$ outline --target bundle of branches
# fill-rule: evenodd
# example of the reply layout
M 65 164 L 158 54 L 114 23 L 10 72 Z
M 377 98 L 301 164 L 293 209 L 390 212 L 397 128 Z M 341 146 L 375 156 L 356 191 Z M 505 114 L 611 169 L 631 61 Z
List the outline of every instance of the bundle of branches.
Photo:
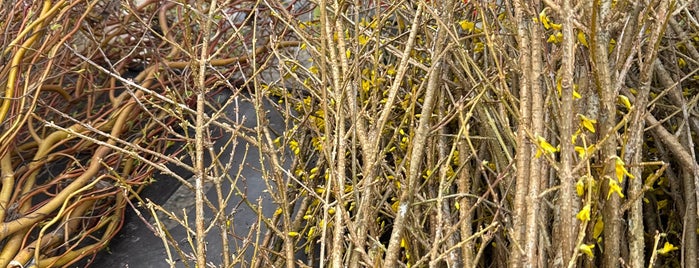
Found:
M 102 247 L 120 224 L 124 208 L 146 182 L 154 168 L 178 178 L 159 162 L 177 163 L 195 174 L 195 185 L 181 178 L 183 184 L 196 192 L 196 222 L 191 226 L 184 220 L 198 267 L 206 266 L 206 233 L 221 230 L 223 265 L 247 264 L 239 256 L 255 240 L 253 266 L 389 267 L 412 266 L 599 266 L 604 267 L 662 265 L 696 266 L 699 169 L 696 162 L 698 46 L 697 4 L 690 1 L 513 1 L 317 1 L 318 7 L 302 19 L 309 3 L 288 1 L 181 3 L 76 2 L 46 1 L 32 5 L 21 3 L 3 9 L 3 30 L 14 38 L 3 40 L 2 99 L 2 188 L 0 193 L 2 264 L 60 266 Z M 225 152 L 209 147 L 213 126 L 234 133 L 258 149 L 260 178 L 278 207 L 271 217 L 237 186 L 224 193 L 221 183 L 232 163 L 207 165 L 202 157 L 207 148 L 214 159 Z M 238 94 L 243 86 L 255 91 L 242 98 L 255 106 L 257 127 L 245 129 L 219 112 L 208 113 L 206 97 L 224 87 Z M 235 213 L 225 211 L 236 193 L 270 230 L 263 239 L 260 227 L 241 237 L 230 230 Z M 266 116 L 271 102 L 289 128 L 277 137 Z M 176 141 L 185 141 L 192 165 L 164 152 Z M 207 182 L 217 185 L 218 205 L 202 196 Z M 202 218 L 205 205 L 216 214 L 209 224 Z M 127 71 L 133 71 L 133 79 L 122 78 Z M 298 51 L 278 48 L 298 45 Z M 231 254 L 229 246 L 239 246 L 239 251 Z M 228 245 L 228 237 L 241 238 Z M 239 174 L 228 177 L 234 184 Z
M 209 97 L 223 89 L 233 89 L 250 69 L 251 56 L 261 60 L 270 47 L 270 31 L 253 32 L 251 25 L 270 22 L 262 17 L 255 18 L 251 2 L 237 1 L 217 6 L 216 33 L 202 32 L 200 25 L 205 18 L 200 11 L 208 9 L 208 4 L 189 5 L 175 2 L 143 1 L 46 1 L 3 1 L 0 11 L 2 35 L 1 77 L 2 99 L 0 104 L 2 185 L 0 193 L 0 266 L 43 267 L 65 266 L 104 247 L 121 227 L 125 209 L 152 180 L 151 174 L 156 170 L 179 179 L 186 187 L 195 188 L 187 180 L 172 172 L 164 163 L 175 164 L 193 172 L 193 164 L 183 162 L 179 156 L 194 140 L 192 126 L 195 119 L 195 88 Z M 198 50 L 212 52 L 207 66 L 213 74 L 194 82 Z M 208 46 L 196 46 L 201 39 L 208 39 Z
M 474 267 L 567 266 L 587 265 L 616 268 L 623 261 L 634 267 L 696 263 L 698 170 L 694 153 L 697 128 L 695 87 L 698 80 L 696 4 L 691 1 L 650 1 L 559 1 L 320 1 L 312 20 L 288 22 L 289 28 L 300 35 L 311 63 L 288 61 L 278 82 L 256 85 L 279 99 L 280 110 L 295 111 L 286 117 L 296 125 L 273 143 L 262 144 L 271 159 L 290 152 L 296 156 L 291 171 L 275 167 L 286 181 L 277 188 L 276 202 L 283 205 L 274 216 L 279 220 L 274 230 L 279 243 L 269 254 L 284 256 L 288 268 L 297 265 L 343 267 L 386 266 Z M 288 90 L 289 80 L 301 86 L 301 90 Z M 293 257 L 298 253 L 308 254 L 305 262 Z

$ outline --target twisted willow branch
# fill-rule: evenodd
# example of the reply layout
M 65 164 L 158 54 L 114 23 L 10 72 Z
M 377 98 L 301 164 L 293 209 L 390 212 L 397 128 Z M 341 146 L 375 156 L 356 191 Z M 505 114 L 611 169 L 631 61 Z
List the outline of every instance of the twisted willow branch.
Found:
M 167 162 L 187 166 L 177 156 L 184 148 L 173 148 L 174 144 L 191 141 L 186 128 L 178 130 L 178 124 L 185 123 L 196 113 L 188 105 L 194 99 L 184 90 L 176 92 L 172 88 L 189 88 L 192 82 L 178 76 L 191 67 L 190 51 L 176 40 L 197 39 L 183 34 L 186 27 L 196 27 L 172 18 L 171 9 L 182 8 L 175 5 L 155 6 L 153 0 L 133 8 L 124 1 L 119 12 L 110 11 L 106 1 L 57 1 L 45 0 L 26 7 L 20 2 L 0 13 L 9 18 L 1 27 L 13 40 L 0 40 L 6 47 L 2 52 L 2 61 L 9 57 L 9 64 L 0 67 L 0 75 L 8 78 L 1 82 L 0 122 L 3 129 L 0 139 L 1 188 L 0 193 L 0 266 L 49 267 L 66 266 L 105 247 L 122 225 L 126 206 L 151 180 L 154 169 L 178 177 L 163 164 Z M 243 48 L 254 40 L 249 33 L 239 31 L 240 25 L 220 31 L 228 39 L 211 41 L 212 46 L 220 46 L 209 63 L 211 68 L 241 71 L 253 60 L 262 60 L 271 50 L 300 45 L 295 41 L 282 41 L 267 45 L 259 45 L 249 53 Z M 150 22 L 141 20 L 148 13 L 158 14 L 158 25 L 165 31 L 164 35 L 151 28 Z M 125 78 L 125 72 L 139 69 L 132 80 Z M 207 87 L 220 87 L 213 78 L 205 81 Z M 148 52 L 142 55 L 133 52 L 138 49 Z

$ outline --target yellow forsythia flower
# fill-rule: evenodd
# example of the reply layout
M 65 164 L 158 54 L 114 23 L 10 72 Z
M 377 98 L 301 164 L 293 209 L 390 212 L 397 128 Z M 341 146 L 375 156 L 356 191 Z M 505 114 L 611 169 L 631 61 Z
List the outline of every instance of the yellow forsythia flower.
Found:
M 610 179 L 609 180 L 609 187 L 607 199 L 609 199 L 612 193 L 616 193 L 621 197 L 619 198 L 624 198 L 624 195 L 621 188 L 617 182 L 616 180 Z
M 578 31 L 577 36 L 578 41 L 583 45 L 583 46 L 588 47 L 588 42 L 587 42 L 585 34 L 581 31 Z
M 598 216 L 595 224 L 593 228 L 593 238 L 598 239 L 602 233 L 604 229 L 604 222 L 601 216 Z
M 658 253 L 662 255 L 669 254 L 667 253 L 671 252 L 675 250 L 678 250 L 679 248 L 668 242 L 665 242 L 665 243 L 662 249 L 657 250 Z
M 358 37 L 358 41 L 360 45 L 366 45 L 368 43 L 369 39 L 367 36 L 363 35 L 359 35 Z
M 547 30 L 551 28 L 548 17 L 546 16 L 545 9 L 539 13 L 539 20 Z
M 631 108 L 631 104 L 628 98 L 629 97 L 627 97 L 623 95 L 619 95 L 617 99 L 617 101 L 625 106 L 626 108 L 630 110 Z
M 297 232 L 291 231 L 287 234 L 291 237 L 295 237 L 299 235 L 299 233 Z
M 586 129 L 592 133 L 595 133 L 595 129 L 594 124 L 598 123 L 597 122 L 596 120 L 588 118 L 588 117 L 579 114 L 578 116 L 580 117 L 581 121 L 581 125 Z
M 461 30 L 468 31 L 470 34 L 475 28 L 475 23 L 467 20 L 463 20 L 459 22 L 460 26 L 463 29 Z
M 550 24 L 552 28 L 553 29 L 559 31 L 562 29 L 562 24 L 558 24 L 551 22 Z
M 576 183 L 576 192 L 578 196 L 583 196 L 585 192 L 585 185 L 583 181 L 583 178 L 580 178 Z
M 309 71 L 314 74 L 318 74 L 319 72 L 319 68 L 315 65 L 313 65 L 309 67 Z
M 578 154 L 579 158 L 584 158 L 594 150 L 594 145 L 586 148 L 585 148 L 581 146 L 575 146 L 574 149 Z
M 624 175 L 628 176 L 629 178 L 634 179 L 635 177 L 631 174 L 629 173 L 625 167 L 625 164 L 622 159 L 617 156 L 615 158 L 615 170 L 616 176 L 619 182 L 623 182 Z
M 588 255 L 589 258 L 594 258 L 594 254 L 592 250 L 594 249 L 595 245 L 593 244 L 581 244 L 578 249 L 583 253 L 587 255 Z
M 547 40 L 547 43 L 552 43 L 557 44 L 563 41 L 563 36 L 561 32 L 556 32 L 555 34 L 551 34 Z
M 484 44 L 481 42 L 476 42 L 474 48 L 474 52 L 482 52 L 484 49 Z
M 385 72 L 389 75 L 395 75 L 396 73 L 396 69 L 393 67 L 388 67 L 387 71 Z
M 555 147 L 546 141 L 543 137 L 539 136 L 537 138 L 537 143 L 539 146 L 536 153 L 536 158 L 540 157 L 542 153 L 543 153 L 553 154 L 559 150 Z
M 576 216 L 576 218 L 584 222 L 586 222 L 590 220 L 590 214 L 591 206 L 588 204 L 587 206 L 586 204 Z
M 298 142 L 294 140 L 292 140 L 289 142 L 289 146 L 291 150 L 292 150 L 295 155 L 298 155 L 300 152 L 300 150 Z

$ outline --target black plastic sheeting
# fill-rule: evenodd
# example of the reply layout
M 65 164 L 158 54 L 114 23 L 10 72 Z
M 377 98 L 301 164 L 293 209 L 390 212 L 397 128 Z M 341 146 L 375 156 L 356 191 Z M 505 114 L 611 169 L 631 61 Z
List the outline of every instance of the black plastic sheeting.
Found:
M 90 267 L 170 267 L 166 260 L 167 256 L 163 241 L 136 213 L 134 209 L 127 209 L 124 226 L 106 249 L 97 254 L 93 260 L 86 260 L 74 267 L 83 267 L 91 261 Z M 242 139 L 238 139 L 238 143 L 233 154 L 233 165 L 229 173 L 233 176 L 241 171 L 236 186 L 243 192 L 249 201 L 256 204 L 261 200 L 262 210 L 266 217 L 271 217 L 277 207 L 266 192 L 267 188 L 259 173 L 260 161 L 257 147 L 248 144 Z M 229 203 L 225 211 L 231 215 L 231 223 L 235 234 L 229 237 L 232 249 L 241 244 L 249 231 L 258 225 L 258 215 L 247 205 L 241 202 L 241 196 L 235 195 Z M 174 202 L 170 198 L 180 185 L 176 179 L 155 174 L 156 182 L 146 188 L 142 193 L 142 198 L 147 198 L 157 204 L 163 205 L 167 202 Z M 222 262 L 220 229 L 212 228 L 207 237 L 207 262 L 217 266 Z M 228 115 L 234 119 L 233 113 L 237 110 L 239 118 L 245 118 L 244 125 L 253 128 L 256 124 L 256 114 L 251 103 L 241 100 L 237 104 L 233 104 L 226 109 Z M 190 246 L 184 228 L 179 225 L 168 230 L 183 250 L 192 256 L 194 252 Z M 274 113 L 270 105 L 266 110 L 271 112 L 266 116 L 272 128 L 280 132 L 284 130 L 284 123 L 280 115 Z M 194 221 L 194 208 L 193 203 L 186 208 L 189 222 L 193 225 Z M 217 199 L 215 189 L 211 187 L 206 194 L 213 204 Z M 171 247 L 171 253 L 176 262 L 176 267 L 185 267 L 178 255 Z M 214 146 L 216 151 L 228 140 L 230 136 L 224 136 L 219 139 Z M 186 178 L 192 176 L 172 165 L 168 165 L 170 169 Z M 252 258 L 252 246 L 244 252 L 230 252 L 234 254 L 245 254 L 248 261 Z M 144 208 L 137 208 L 145 219 L 149 220 L 153 217 Z M 231 155 L 229 151 L 222 154 L 221 162 L 225 163 Z M 208 208 L 205 214 L 207 220 L 211 220 L 213 213 Z M 230 189 L 231 185 L 227 182 L 223 189 L 224 196 Z M 261 224 L 261 240 L 266 231 L 265 224 Z M 194 267 L 193 260 L 188 260 L 190 267 Z M 246 162 L 240 171 L 239 168 L 242 161 Z M 181 209 L 178 214 L 183 215 Z

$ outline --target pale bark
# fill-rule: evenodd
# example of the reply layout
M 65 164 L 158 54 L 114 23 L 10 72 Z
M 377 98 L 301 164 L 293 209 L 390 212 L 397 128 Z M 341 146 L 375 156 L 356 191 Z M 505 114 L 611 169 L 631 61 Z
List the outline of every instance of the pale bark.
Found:
M 510 251 L 509 267 L 522 267 L 525 255 L 525 235 L 527 206 L 526 201 L 530 179 L 530 164 L 533 158 L 532 151 L 532 145 L 527 136 L 527 130 L 531 129 L 531 88 L 530 84 L 531 70 L 530 63 L 531 65 L 530 38 L 527 31 L 530 26 L 530 21 L 525 11 L 524 3 L 521 1 L 514 1 L 515 15 L 515 19 L 517 27 L 517 40 L 519 52 L 519 63 L 521 69 L 519 75 L 519 107 L 520 117 L 517 123 L 518 133 L 517 138 L 516 163 L 515 194 L 513 207 L 512 226 L 509 239 L 511 244 Z
M 575 37 L 573 29 L 573 12 L 569 12 L 560 15 L 564 16 L 563 27 L 563 48 L 562 65 L 560 70 L 561 80 L 561 116 L 559 128 L 561 139 L 561 167 L 559 176 L 561 185 L 560 196 L 558 200 L 558 225 L 554 234 L 553 241 L 556 252 L 556 256 L 560 256 L 561 260 L 561 264 L 568 264 L 573 256 L 576 230 L 575 213 L 573 210 L 573 204 L 575 201 L 574 188 L 575 178 L 572 170 L 574 165 L 574 146 L 572 142 L 572 138 L 574 131 L 574 122 L 576 118 L 574 111 L 573 94 L 574 72 L 576 58 L 575 57 Z M 563 10 L 569 11 L 573 6 L 570 0 L 563 0 Z

